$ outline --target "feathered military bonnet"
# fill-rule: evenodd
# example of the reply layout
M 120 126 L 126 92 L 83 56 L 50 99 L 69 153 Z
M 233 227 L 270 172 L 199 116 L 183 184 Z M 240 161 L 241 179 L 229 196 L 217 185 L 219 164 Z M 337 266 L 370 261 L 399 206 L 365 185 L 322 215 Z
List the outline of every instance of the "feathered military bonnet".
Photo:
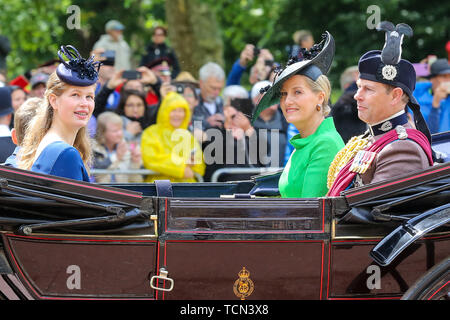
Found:
M 413 112 L 416 128 L 427 136 L 431 144 L 431 136 L 423 116 L 420 111 L 420 106 L 413 94 L 416 82 L 416 73 L 412 64 L 405 59 L 401 59 L 403 39 L 405 35 L 409 37 L 413 36 L 413 30 L 409 25 L 402 23 L 395 25 L 388 21 L 383 21 L 378 24 L 376 30 L 385 32 L 385 43 L 382 51 L 376 50 L 370 51 L 361 56 L 358 65 L 361 80 L 363 79 L 386 84 L 401 88 L 409 96 L 409 101 L 408 105 Z
M 98 72 L 101 64 L 98 60 L 94 62 L 94 54 L 88 60 L 82 58 L 78 51 L 71 45 L 61 46 L 58 55 L 61 62 L 57 68 L 56 73 L 59 78 L 64 82 L 76 86 L 89 86 L 96 83 L 98 79 Z M 68 60 L 64 59 L 65 56 Z
M 301 49 L 303 57 L 301 61 L 296 57 L 291 57 L 287 63 L 285 69 L 278 69 L 273 84 L 265 88 L 261 89 L 261 93 L 265 93 L 259 102 L 253 114 L 252 123 L 256 120 L 261 112 L 265 109 L 275 104 L 278 104 L 280 100 L 280 90 L 283 83 L 293 75 L 303 75 L 308 77 L 314 81 L 321 75 L 325 75 L 329 72 L 335 51 L 335 44 L 334 39 L 328 31 L 325 31 L 319 44 L 314 44 L 309 51 L 302 47 Z

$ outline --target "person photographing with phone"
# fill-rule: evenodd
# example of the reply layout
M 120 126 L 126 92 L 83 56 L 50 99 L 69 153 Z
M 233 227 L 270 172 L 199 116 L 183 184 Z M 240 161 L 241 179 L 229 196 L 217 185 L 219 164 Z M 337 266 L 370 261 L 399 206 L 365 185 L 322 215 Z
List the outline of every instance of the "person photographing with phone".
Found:
M 123 116 L 128 117 L 128 120 L 123 118 L 125 126 L 128 126 L 130 120 L 136 122 L 140 123 L 141 130 L 137 131 L 126 127 L 124 132 L 126 140 L 138 138 L 143 129 L 156 122 L 157 106 L 151 106 L 147 104 L 146 93 L 145 87 L 152 86 L 153 90 L 160 91 L 161 81 L 151 70 L 146 67 L 140 67 L 135 70 L 120 70 L 114 73 L 111 77 L 100 90 L 96 96 L 94 114 L 96 117 L 107 109 L 108 98 L 119 86 L 121 90 L 118 96 L 117 108 L 107 110 L 114 111 Z M 130 91 L 137 92 L 139 99 L 144 98 L 145 108 L 140 108 L 138 114 L 133 114 L 130 109 L 126 110 L 125 105 L 127 99 Z M 132 126 L 138 127 L 137 123 Z M 127 133 L 130 132 L 133 138 Z
M 450 92 L 450 67 L 447 59 L 438 59 L 430 65 L 430 74 L 425 78 L 429 78 L 429 82 L 418 82 L 415 90 L 413 94 L 421 106 L 421 110 L 431 133 L 445 132 L 450 130 L 450 100 L 449 96 Z
M 133 70 L 126 70 L 122 69 L 113 72 L 110 78 L 106 82 L 96 95 L 96 107 L 93 114 L 96 116 L 105 110 L 108 98 L 114 91 L 120 92 L 126 90 L 135 90 L 146 94 L 146 87 L 152 87 L 154 91 L 158 91 L 159 92 L 162 82 L 155 73 L 146 67 L 140 67 Z M 105 60 L 101 59 L 97 59 L 103 63 Z
M 122 72 L 122 78 L 128 80 L 138 80 L 142 78 L 142 72 L 141 72 L 137 70 L 126 70 Z
M 272 54 L 268 49 L 262 48 L 262 49 L 252 44 L 247 44 L 241 52 L 239 59 L 237 59 L 233 65 L 231 70 L 227 77 L 226 86 L 235 85 L 240 85 L 242 76 L 244 72 L 254 59 L 256 61 L 250 69 L 249 81 L 252 86 L 257 82 L 264 80 L 274 80 L 271 79 L 273 68 L 276 63 Z

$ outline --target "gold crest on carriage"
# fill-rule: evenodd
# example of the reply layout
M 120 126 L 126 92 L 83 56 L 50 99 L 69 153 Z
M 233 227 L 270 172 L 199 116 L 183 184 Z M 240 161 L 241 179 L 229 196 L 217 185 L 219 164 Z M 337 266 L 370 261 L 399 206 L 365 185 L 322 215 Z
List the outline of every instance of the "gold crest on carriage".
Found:
M 243 269 L 238 273 L 239 279 L 236 280 L 233 287 L 233 290 L 236 296 L 243 300 L 248 297 L 253 293 L 254 289 L 254 285 L 253 281 L 249 278 L 250 274 L 250 273 L 244 266 Z

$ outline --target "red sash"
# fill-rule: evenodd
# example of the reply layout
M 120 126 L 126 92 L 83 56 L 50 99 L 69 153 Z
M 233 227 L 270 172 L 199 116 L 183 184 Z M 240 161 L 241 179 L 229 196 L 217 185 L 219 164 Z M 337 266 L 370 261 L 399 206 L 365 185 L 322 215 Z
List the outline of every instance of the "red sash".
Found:
M 341 192 L 345 190 L 351 183 L 357 173 L 349 171 L 354 159 L 353 157 L 339 172 L 334 182 L 327 195 L 328 196 L 339 196 Z M 414 141 L 422 147 L 428 158 L 430 165 L 433 165 L 432 154 L 431 147 L 428 140 L 425 135 L 421 132 L 415 129 L 406 129 L 408 135 L 408 139 L 410 139 Z M 396 130 L 391 130 L 369 147 L 363 150 L 377 153 L 383 149 L 387 144 L 399 139 Z

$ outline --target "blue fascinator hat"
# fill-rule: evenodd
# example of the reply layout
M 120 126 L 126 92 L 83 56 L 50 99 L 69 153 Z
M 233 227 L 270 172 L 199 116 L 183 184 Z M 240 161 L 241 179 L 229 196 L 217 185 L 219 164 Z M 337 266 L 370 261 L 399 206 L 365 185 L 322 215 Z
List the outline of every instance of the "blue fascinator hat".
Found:
M 82 58 L 78 51 L 71 44 L 66 46 L 61 46 L 58 52 L 58 56 L 61 62 L 57 68 L 56 73 L 59 78 L 65 83 L 76 86 L 89 86 L 96 83 L 98 79 L 98 72 L 100 68 L 101 62 L 97 61 L 94 62 L 94 54 L 88 60 Z

